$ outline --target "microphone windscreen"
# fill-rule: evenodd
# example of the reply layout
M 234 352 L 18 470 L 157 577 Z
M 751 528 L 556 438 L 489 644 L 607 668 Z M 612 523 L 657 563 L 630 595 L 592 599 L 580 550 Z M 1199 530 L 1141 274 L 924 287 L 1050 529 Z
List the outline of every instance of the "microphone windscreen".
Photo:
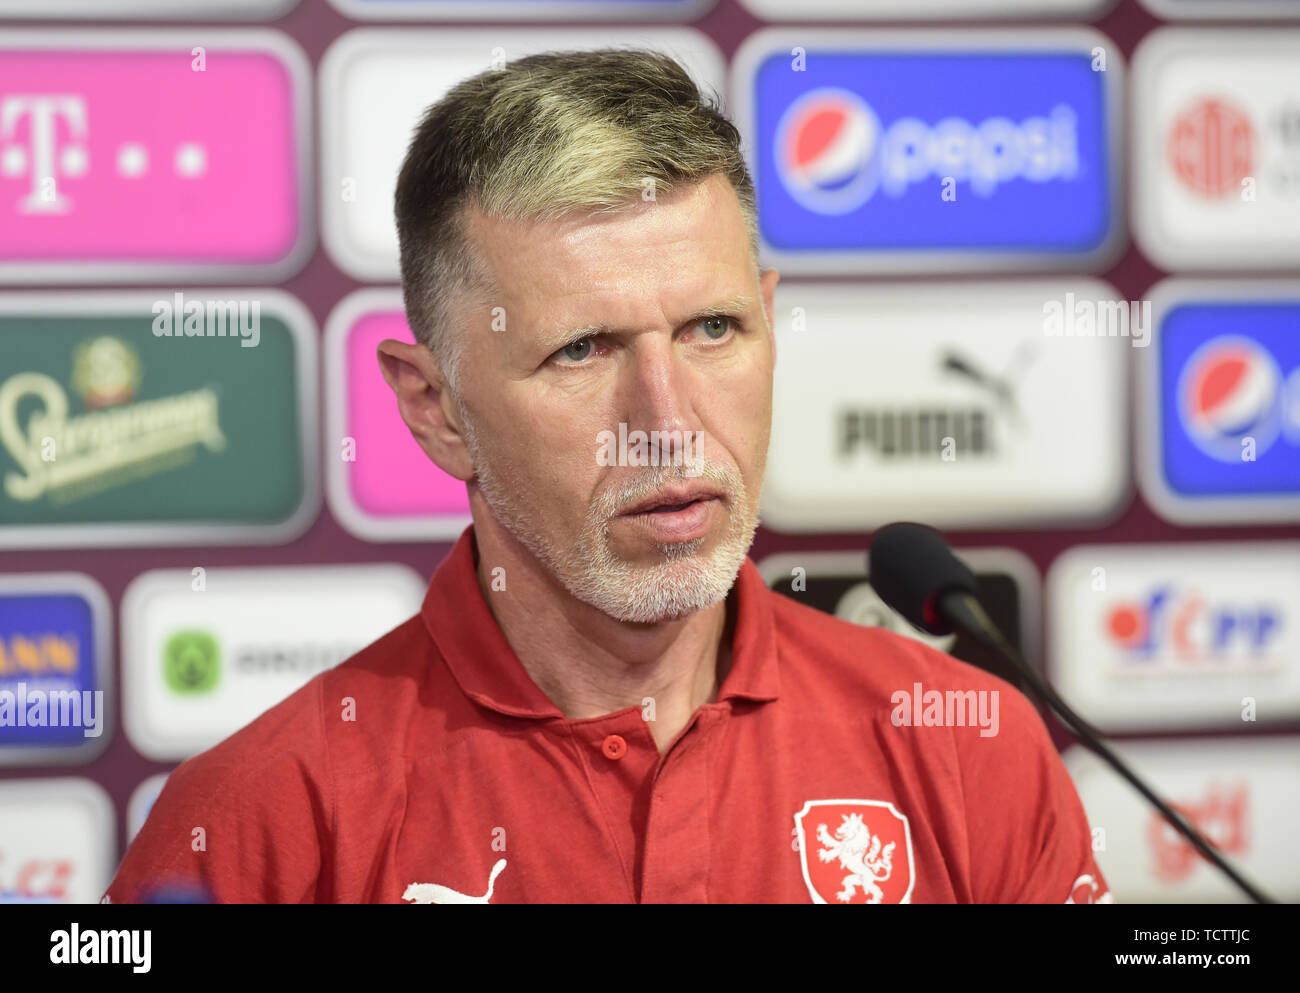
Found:
M 919 629 L 935 635 L 950 633 L 953 629 L 934 609 L 940 595 L 955 590 L 976 595 L 977 585 L 973 573 L 951 550 L 942 535 L 928 526 L 907 522 L 896 522 L 877 530 L 869 551 L 869 581 L 881 599 Z

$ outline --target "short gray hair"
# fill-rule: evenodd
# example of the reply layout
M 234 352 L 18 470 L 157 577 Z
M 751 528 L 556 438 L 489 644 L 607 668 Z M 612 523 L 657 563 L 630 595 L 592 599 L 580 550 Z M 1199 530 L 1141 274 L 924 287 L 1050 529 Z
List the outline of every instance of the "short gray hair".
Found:
M 491 297 L 491 279 L 474 257 L 463 227 L 466 208 L 471 204 L 491 217 L 519 221 L 546 221 L 576 210 L 611 211 L 639 200 L 650 179 L 656 195 L 721 174 L 730 182 L 744 213 L 753 265 L 758 266 L 756 199 L 736 128 L 721 112 L 716 91 L 707 100 L 685 69 L 670 56 L 651 50 L 608 48 L 598 50 L 553 52 L 528 56 L 461 81 L 424 113 L 411 141 L 397 181 L 395 201 L 404 300 L 408 322 L 418 342 L 431 350 L 456 394 L 462 336 L 451 332 L 451 300 L 458 291 Z

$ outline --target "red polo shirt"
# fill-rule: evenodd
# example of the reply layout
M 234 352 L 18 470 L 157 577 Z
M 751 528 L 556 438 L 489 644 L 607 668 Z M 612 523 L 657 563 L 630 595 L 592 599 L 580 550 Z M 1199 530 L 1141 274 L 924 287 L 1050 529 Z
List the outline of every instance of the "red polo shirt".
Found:
M 433 576 L 421 612 L 345 662 L 327 671 L 222 743 L 182 764 L 170 777 L 106 893 L 113 903 L 147 900 L 154 887 L 199 886 L 220 902 L 762 903 L 855 902 L 1093 902 L 1109 900 L 1080 801 L 1038 714 L 1020 692 L 996 677 L 899 635 L 839 620 L 767 589 L 753 561 L 746 559 L 727 604 L 735 617 L 732 663 L 715 702 L 702 705 L 661 757 L 639 706 L 588 719 L 567 719 L 529 678 L 488 609 L 475 576 L 477 550 L 469 527 Z

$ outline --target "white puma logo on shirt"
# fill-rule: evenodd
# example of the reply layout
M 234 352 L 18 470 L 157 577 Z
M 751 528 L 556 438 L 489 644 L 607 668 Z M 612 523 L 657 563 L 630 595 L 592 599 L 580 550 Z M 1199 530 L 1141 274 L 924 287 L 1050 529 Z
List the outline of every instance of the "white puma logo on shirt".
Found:
M 402 899 L 417 904 L 489 904 L 496 878 L 506 866 L 507 860 L 503 858 L 497 861 L 491 871 L 487 891 L 483 896 L 475 896 L 464 894 L 442 885 L 430 883 L 411 883 L 405 890 Z

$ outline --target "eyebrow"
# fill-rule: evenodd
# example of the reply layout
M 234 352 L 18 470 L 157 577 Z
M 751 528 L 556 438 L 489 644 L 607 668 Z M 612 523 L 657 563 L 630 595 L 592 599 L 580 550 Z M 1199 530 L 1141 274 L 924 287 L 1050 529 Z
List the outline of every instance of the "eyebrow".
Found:
M 550 332 L 543 335 L 541 347 L 546 348 L 549 355 L 571 344 L 589 336 L 613 333 L 614 329 L 608 324 L 595 324 L 572 329 Z M 713 317 L 746 312 L 751 308 L 754 302 L 753 298 L 744 294 L 740 294 L 714 304 L 694 314 L 682 323 L 691 323 Z

